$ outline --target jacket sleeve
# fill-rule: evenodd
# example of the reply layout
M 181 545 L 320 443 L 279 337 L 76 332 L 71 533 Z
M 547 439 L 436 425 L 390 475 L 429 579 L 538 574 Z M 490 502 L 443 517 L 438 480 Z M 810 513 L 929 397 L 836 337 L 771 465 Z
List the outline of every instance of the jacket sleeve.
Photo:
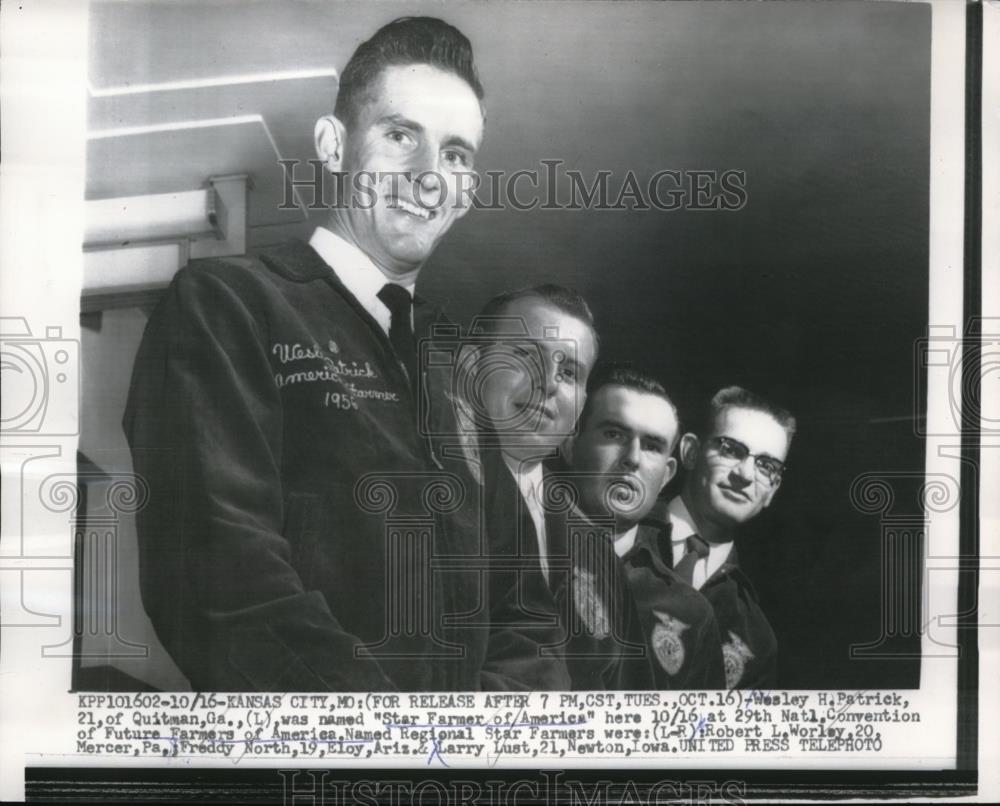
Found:
M 486 659 L 481 676 L 481 689 L 488 690 L 570 690 L 571 684 L 567 666 L 558 648 L 562 637 L 562 631 L 557 619 L 555 603 L 540 571 L 523 570 L 519 573 L 495 571 L 490 573 L 496 577 L 491 591 L 490 632 Z
M 136 472 L 149 484 L 149 504 L 137 514 L 142 600 L 160 639 L 196 689 L 235 690 L 383 690 L 395 687 L 374 659 L 354 656 L 360 640 L 344 631 L 321 593 L 306 591 L 291 564 L 291 545 L 283 535 L 285 494 L 281 479 L 283 414 L 280 396 L 271 374 L 263 328 L 263 294 L 248 274 L 217 263 L 181 270 L 148 324 L 136 361 L 124 422 Z
M 719 627 L 713 611 L 709 606 L 700 616 L 697 610 L 690 626 L 690 638 L 685 637 L 690 643 L 689 659 L 679 674 L 672 680 L 673 688 L 684 690 L 704 689 L 713 690 L 722 690 L 726 688 L 725 666 L 722 654 Z

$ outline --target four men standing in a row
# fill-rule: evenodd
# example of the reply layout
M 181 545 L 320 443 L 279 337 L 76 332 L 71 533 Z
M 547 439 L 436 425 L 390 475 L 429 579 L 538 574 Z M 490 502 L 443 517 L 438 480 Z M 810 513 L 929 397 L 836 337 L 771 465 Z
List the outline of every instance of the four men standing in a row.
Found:
M 733 529 L 767 507 L 778 488 L 794 425 L 790 415 L 739 389 L 721 392 L 700 430 L 679 438 L 685 489 L 664 510 L 656 498 L 675 472 L 679 426 L 675 408 L 661 385 L 644 375 L 618 367 L 586 386 L 599 349 L 592 314 L 579 295 L 553 285 L 502 296 L 487 306 L 468 381 L 457 394 L 455 371 L 425 364 L 444 315 L 413 292 L 421 268 L 449 228 L 469 210 L 466 188 L 484 130 L 483 92 L 467 37 L 440 19 L 405 18 L 386 25 L 357 49 L 341 76 L 336 108 L 315 125 L 316 151 L 331 174 L 367 175 L 375 184 L 342 183 L 349 190 L 308 243 L 291 243 L 247 257 L 202 261 L 179 271 L 147 327 L 136 361 L 124 424 L 137 472 L 150 484 L 150 503 L 137 517 L 143 602 L 162 642 L 197 690 L 432 690 L 713 687 L 761 685 L 773 677 L 775 639 L 736 563 Z M 477 451 L 460 449 L 471 431 Z

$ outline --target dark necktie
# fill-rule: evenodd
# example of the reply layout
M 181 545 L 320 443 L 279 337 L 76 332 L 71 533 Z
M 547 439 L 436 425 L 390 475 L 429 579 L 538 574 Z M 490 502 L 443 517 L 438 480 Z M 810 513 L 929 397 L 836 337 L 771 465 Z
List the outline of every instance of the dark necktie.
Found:
M 411 388 L 416 393 L 417 385 L 417 360 L 414 335 L 411 324 L 411 309 L 413 300 L 409 292 L 401 286 L 389 282 L 378 293 L 378 298 L 384 303 L 391 313 L 389 340 L 397 356 L 402 362 L 406 370 Z
M 706 541 L 696 535 L 692 535 L 685 540 L 686 552 L 678 563 L 674 570 L 683 580 L 689 584 L 693 584 L 693 574 L 696 563 L 709 555 L 709 547 Z

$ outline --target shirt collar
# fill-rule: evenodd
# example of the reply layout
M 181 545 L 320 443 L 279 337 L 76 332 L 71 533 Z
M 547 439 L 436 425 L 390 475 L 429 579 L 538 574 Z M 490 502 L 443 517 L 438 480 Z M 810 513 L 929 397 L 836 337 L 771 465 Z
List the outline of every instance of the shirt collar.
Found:
M 681 496 L 677 495 L 668 505 L 668 514 L 672 529 L 671 534 L 671 539 L 673 554 L 673 566 L 677 564 L 683 555 L 685 549 L 679 545 L 689 537 L 698 533 L 693 520 Z M 705 580 L 709 578 L 730 559 L 735 563 L 734 543 L 729 541 L 724 543 L 709 543 L 709 554 L 702 560 L 706 563 L 705 570 Z
M 537 492 L 544 478 L 542 462 L 537 462 L 530 464 L 520 462 L 502 452 L 503 461 L 513 476 L 520 492 L 525 499 L 530 501 L 537 500 Z
M 310 245 L 336 274 L 342 283 L 368 313 L 373 316 L 386 333 L 391 321 L 391 315 L 387 307 L 378 297 L 378 292 L 390 281 L 385 275 L 363 251 L 328 229 L 323 227 L 317 227 L 309 241 Z M 415 283 L 405 285 L 399 284 L 413 296 Z
M 614 544 L 614 548 L 615 552 L 618 557 L 624 557 L 633 547 L 635 543 L 639 528 L 638 522 L 628 530 L 616 538 Z
M 667 510 L 668 517 L 671 528 L 671 541 L 675 543 L 682 542 L 697 532 L 693 519 L 682 498 L 678 495 L 670 501 Z

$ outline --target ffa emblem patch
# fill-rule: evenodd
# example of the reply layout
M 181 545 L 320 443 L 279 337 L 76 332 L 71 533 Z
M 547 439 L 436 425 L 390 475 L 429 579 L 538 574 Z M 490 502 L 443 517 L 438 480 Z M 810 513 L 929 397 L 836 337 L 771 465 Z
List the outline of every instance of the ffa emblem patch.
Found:
M 657 660 L 669 675 L 676 675 L 682 667 L 685 657 L 684 648 L 681 635 L 691 626 L 669 615 L 654 611 L 659 621 L 654 627 L 652 633 L 652 644 Z
M 573 568 L 573 601 L 575 609 L 587 630 L 594 638 L 603 639 L 609 637 L 611 633 L 610 617 L 598 590 L 595 575 L 585 570 Z
M 722 645 L 727 689 L 732 689 L 738 684 L 745 670 L 747 661 L 752 660 L 755 656 L 743 640 L 733 632 L 729 631 L 730 640 Z

